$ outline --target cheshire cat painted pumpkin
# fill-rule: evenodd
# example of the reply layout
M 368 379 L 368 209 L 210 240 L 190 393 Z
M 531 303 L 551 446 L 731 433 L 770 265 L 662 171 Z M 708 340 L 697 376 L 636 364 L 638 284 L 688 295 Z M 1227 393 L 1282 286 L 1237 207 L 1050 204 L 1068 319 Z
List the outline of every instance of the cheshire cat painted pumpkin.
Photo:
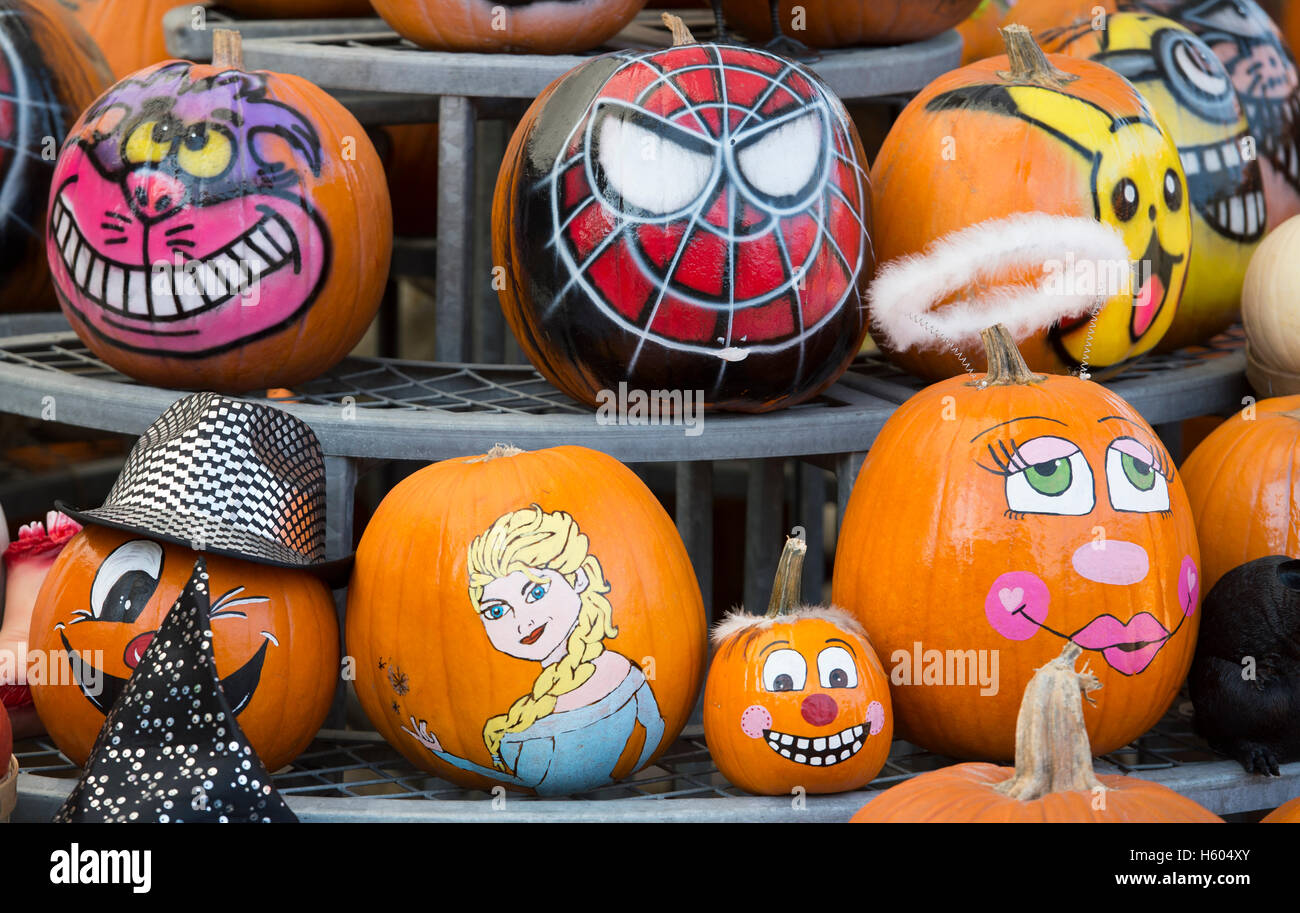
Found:
M 103 527 L 88 526 L 68 543 L 45 579 L 33 614 L 30 649 L 51 659 L 42 680 L 31 685 L 37 711 L 58 748 L 79 766 L 85 762 L 108 713 L 188 580 L 198 554 L 186 548 Z M 338 627 L 333 599 L 326 585 L 307 571 L 290 570 L 209 554 L 206 558 L 212 594 L 211 617 L 215 658 L 225 694 L 255 751 L 272 772 L 292 760 L 311 742 L 326 717 L 335 692 L 339 663 Z
M 382 298 L 391 250 L 391 209 L 382 166 L 363 129 L 345 109 L 322 91 L 296 76 L 242 69 L 237 33 L 219 30 L 213 66 L 173 61 L 143 70 L 112 87 L 83 115 L 61 150 L 49 204 L 48 257 L 64 312 L 85 344 L 105 362 L 137 380 L 166 387 L 234 392 L 292 385 L 313 378 L 342 359 L 366 331 Z
M 778 15 L 785 33 L 815 47 L 834 48 L 858 45 L 901 44 L 926 40 L 954 27 L 975 10 L 981 0 L 808 0 L 780 0 Z M 727 23 L 749 38 L 766 41 L 773 36 L 769 3 L 752 0 L 724 0 L 723 5 Z
M 115 79 L 120 80 L 142 68 L 173 58 L 167 49 L 163 18 L 166 13 L 180 5 L 172 0 L 58 0 L 70 9 L 100 47 Z
M 45 241 L 44 214 L 54 173 L 53 152 L 83 109 L 111 82 L 111 75 L 98 48 L 73 17 L 51 0 L 0 0 L 0 312 L 54 309 L 56 302 L 43 252 Z
M 872 269 L 870 192 L 860 140 L 842 104 L 816 76 L 798 64 L 752 48 L 690 42 L 665 50 L 615 53 L 586 62 L 548 87 L 531 107 L 513 136 L 498 180 L 493 215 L 494 261 L 506 269 L 500 299 L 508 321 L 528 358 L 558 389 L 589 405 L 624 381 L 632 388 L 701 390 L 706 407 L 757 412 L 805 401 L 832 383 L 846 368 L 867 333 L 861 298 Z
M 1083 701 L 1106 701 L 1108 693 L 1095 700 L 1088 694 L 1103 686 L 1094 674 L 1074 670 L 1082 649 L 1067 643 L 1059 656 L 1036 671 L 1026 687 L 1017 718 L 1014 769 L 983 763 L 966 763 L 926 772 L 903 782 L 872 798 L 851 820 L 856 823 L 1221 823 L 1220 817 L 1164 785 L 1139 778 L 1095 773 L 1084 723 Z
M 1264 234 L 1267 219 L 1266 204 L 1258 159 L 1252 155 L 1253 141 L 1229 74 L 1213 51 L 1191 31 L 1169 19 L 1144 13 L 1120 12 L 1108 17 L 1105 30 L 1094 30 L 1089 23 L 1044 32 L 1038 37 L 1046 50 L 1097 61 L 1124 75 L 1140 90 L 1176 144 L 1187 181 L 1189 210 L 1192 216 L 1192 251 L 1184 292 L 1173 321 L 1158 347 L 1163 352 L 1206 341 L 1229 326 L 1238 314 L 1242 284 L 1250 258 Z
M 879 773 L 889 753 L 893 727 L 888 680 L 865 632 L 852 617 L 838 608 L 799 605 L 801 570 L 806 546 L 801 539 L 788 539 L 778 567 L 769 609 L 764 617 L 737 611 L 714 628 L 715 651 L 706 681 L 703 722 L 711 757 L 728 781 L 754 794 L 789 795 L 797 786 L 814 795 L 861 788 Z
M 394 30 L 412 42 L 431 50 L 489 52 L 508 51 L 535 53 L 576 53 L 597 47 L 622 30 L 646 4 L 646 0 L 443 0 L 372 0 L 374 8 Z
M 569 445 L 529 453 L 500 446 L 486 455 L 448 460 L 425 467 L 398 484 L 382 501 L 361 538 L 348 597 L 346 640 L 357 663 L 356 694 L 375 728 L 415 765 L 464 786 L 486 789 L 499 785 L 540 795 L 565 795 L 607 785 L 649 765 L 679 734 L 696 702 L 705 660 L 705 622 L 700 591 L 686 551 L 669 516 L 637 476 L 611 456 Z
M 883 266 L 871 292 L 870 312 L 882 347 L 901 367 L 927 380 L 951 376 L 964 369 L 951 348 L 968 348 L 978 370 L 978 331 L 994 322 L 1009 326 L 1032 370 L 1064 374 L 1086 363 L 1110 373 L 1154 347 L 1175 319 L 1191 252 L 1191 224 L 1185 180 L 1175 145 L 1141 94 L 1115 71 L 1090 61 L 1042 53 L 1027 30 L 1013 24 L 1002 31 L 1009 55 L 983 60 L 939 77 L 909 103 L 890 132 L 872 169 L 877 222 L 875 252 Z
M 1188 674 L 1199 624 L 1199 556 L 1192 513 L 1172 460 L 1152 429 L 1124 400 L 1100 385 L 1074 377 L 1029 373 L 1004 327 L 984 331 L 989 374 L 948 379 L 917 392 L 889 418 L 872 447 L 852 491 L 836 551 L 832 601 L 851 611 L 868 630 L 883 661 L 890 667 L 896 727 L 908 740 L 951 757 L 1003 760 L 1013 757 L 1018 701 L 1034 670 L 1058 654 L 1063 639 L 1083 647 L 1106 690 L 1107 701 L 1084 710 L 1091 745 L 1101 755 L 1145 733 L 1164 713 Z

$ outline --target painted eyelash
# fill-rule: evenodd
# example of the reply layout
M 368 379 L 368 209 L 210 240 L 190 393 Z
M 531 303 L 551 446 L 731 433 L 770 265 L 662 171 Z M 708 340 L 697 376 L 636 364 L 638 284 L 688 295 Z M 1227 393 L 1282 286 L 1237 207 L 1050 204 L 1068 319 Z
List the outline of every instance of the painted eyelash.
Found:
M 1001 457 L 995 449 L 993 442 L 987 445 L 990 457 L 998 468 L 994 469 L 977 462 L 977 466 L 996 475 L 1007 477 L 1013 476 L 1027 469 L 1029 465 L 1020 454 L 1018 445 L 1013 438 L 1006 442 L 998 441 L 996 446 L 1003 452 Z
M 1024 512 L 1020 512 L 1008 509 L 1003 514 L 1004 517 L 1015 520 L 1022 520 L 1028 515 Z

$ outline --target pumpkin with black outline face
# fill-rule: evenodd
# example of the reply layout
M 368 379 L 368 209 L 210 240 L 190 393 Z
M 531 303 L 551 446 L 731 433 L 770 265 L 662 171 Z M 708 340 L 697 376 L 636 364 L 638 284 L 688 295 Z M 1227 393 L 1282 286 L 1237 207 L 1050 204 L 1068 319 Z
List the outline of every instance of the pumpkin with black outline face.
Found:
M 764 51 L 728 45 L 690 43 L 663 50 L 623 52 L 596 58 L 557 80 L 535 101 L 513 136 L 498 180 L 493 215 L 493 259 L 506 270 L 501 305 L 520 345 L 538 370 L 565 393 L 593 407 L 622 382 L 635 389 L 701 391 L 706 407 L 758 413 L 807 400 L 834 382 L 856 353 L 867 331 L 862 296 L 872 270 L 870 187 L 858 133 L 838 99 L 809 69 Z
M 85 762 L 110 709 L 190 577 L 197 552 L 104 527 L 89 526 L 70 541 L 49 572 L 38 597 L 31 626 L 31 649 L 50 659 L 47 674 L 30 686 L 38 713 L 59 749 L 79 766 Z M 251 744 L 272 772 L 292 760 L 309 744 L 324 720 L 333 698 L 339 665 L 339 635 L 333 599 L 326 585 L 307 571 L 283 569 L 211 554 L 205 556 L 210 577 L 213 650 L 225 694 Z
M 1164 352 L 1207 340 L 1230 325 L 1238 313 L 1243 278 L 1251 256 L 1266 232 L 1267 211 L 1258 158 L 1251 156 L 1253 141 L 1229 74 L 1213 51 L 1195 34 L 1173 20 L 1145 13 L 1119 13 L 1109 16 L 1105 30 L 1092 29 L 1091 23 L 1049 31 L 1039 36 L 1045 49 L 1102 63 L 1128 78 L 1142 93 L 1178 147 L 1187 182 L 1189 208 L 1192 215 L 1192 256 L 1183 293 L 1174 321 L 1158 347 Z
M 962 256 L 977 264 L 964 285 L 926 307 L 920 343 L 886 349 L 895 362 L 920 378 L 936 379 L 962 373 L 963 366 L 950 348 L 966 345 L 978 370 L 977 331 L 984 325 L 1001 321 L 1012 328 L 1033 370 L 1064 374 L 1084 364 L 1109 374 L 1154 348 L 1176 318 L 1192 248 L 1186 181 L 1175 144 L 1137 88 L 1111 69 L 1090 61 L 1041 52 L 1028 32 L 1009 28 L 1004 36 L 1012 55 L 986 59 L 940 76 L 908 104 L 890 132 L 872 169 L 877 219 L 876 253 L 885 269 L 914 257 L 933 262 L 936 275 L 948 271 L 950 259 L 934 252 L 935 245 L 954 244 L 968 229 L 989 228 L 977 252 L 966 242 Z M 1119 235 L 1126 257 L 1099 259 L 1074 252 L 1076 242 L 1061 240 L 1051 256 L 1036 252 L 1026 260 L 996 247 L 1003 227 L 1039 213 Z M 987 293 L 988 289 L 1044 288 L 1035 311 L 1006 304 L 1007 296 Z M 880 320 L 908 302 L 876 300 L 873 291 L 872 320 Z M 1073 295 L 1080 306 L 1071 311 L 1051 309 Z M 1104 300 L 1094 322 L 1090 313 L 1099 297 Z M 970 320 L 953 316 L 976 310 Z
M 0 0 L 0 312 L 54 309 L 56 302 L 43 252 L 46 204 L 54 172 L 52 152 L 83 110 L 111 82 L 111 74 L 98 48 L 72 16 L 51 0 Z
M 165 387 L 236 392 L 297 384 L 315 377 L 345 357 L 367 329 L 382 297 L 391 250 L 391 207 L 381 163 L 364 130 L 344 108 L 318 88 L 294 75 L 242 70 L 236 49 L 225 43 L 210 66 L 172 60 L 141 71 L 115 85 L 86 111 L 62 147 L 49 204 L 47 254 L 65 315 L 86 345 L 105 362 L 137 380 Z
M 434 50 L 488 52 L 507 51 L 533 53 L 576 53 L 596 48 L 621 31 L 645 6 L 647 0 L 372 0 L 374 9 L 399 34 L 422 47 Z

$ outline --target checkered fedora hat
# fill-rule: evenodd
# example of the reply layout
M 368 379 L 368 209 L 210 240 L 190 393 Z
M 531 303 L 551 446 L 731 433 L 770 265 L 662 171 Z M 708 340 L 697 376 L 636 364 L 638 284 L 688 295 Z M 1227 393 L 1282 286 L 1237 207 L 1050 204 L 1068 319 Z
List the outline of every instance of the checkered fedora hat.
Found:
M 230 399 L 213 393 L 199 393 L 182 398 L 167 409 L 138 440 L 101 508 L 80 511 L 59 503 L 58 508 L 79 521 L 121 529 L 201 551 L 269 565 L 310 570 L 333 582 L 345 577 L 353 558 L 325 561 L 325 474 L 323 452 L 309 425 L 281 410 L 267 405 Z

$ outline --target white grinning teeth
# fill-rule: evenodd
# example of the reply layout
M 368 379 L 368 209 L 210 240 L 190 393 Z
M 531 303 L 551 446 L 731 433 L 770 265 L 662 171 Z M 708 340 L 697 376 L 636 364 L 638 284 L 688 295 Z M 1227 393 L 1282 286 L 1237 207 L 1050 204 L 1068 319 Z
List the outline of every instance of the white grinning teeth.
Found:
M 1205 150 L 1203 154 L 1204 167 L 1207 172 L 1211 172 L 1218 171 L 1221 166 L 1220 156 L 1216 149 L 1211 148 Z
M 104 303 L 109 307 L 119 311 L 123 310 L 124 292 L 126 273 L 118 266 L 109 266 L 106 273 L 105 282 Z
M 840 734 L 835 734 L 828 738 L 828 744 L 831 749 L 838 749 L 841 744 Z
M 803 750 L 807 750 L 809 746 L 809 739 L 799 739 L 796 746 L 799 749 Z
M 151 274 L 149 278 L 152 310 L 153 315 L 159 317 L 171 317 L 179 313 L 174 294 L 174 280 L 170 269 Z
M 79 249 L 77 254 L 75 266 L 73 270 L 75 280 L 78 286 L 83 287 L 89 274 L 90 261 L 93 255 L 88 244 L 83 244 Z
M 826 766 L 830 766 L 836 763 L 839 759 L 832 753 L 825 756 L 824 763 Z
M 1185 174 L 1189 177 L 1199 172 L 1200 168 L 1199 158 L 1194 150 L 1190 150 L 1182 153 L 1180 157 Z
M 850 749 L 846 749 L 840 753 L 840 760 L 845 760 L 852 756 L 854 750 Z
M 787 734 L 783 734 L 781 740 L 782 744 L 787 746 L 793 744 L 793 736 Z
M 68 238 L 63 246 L 63 257 L 66 265 L 74 262 L 76 251 L 80 241 L 80 235 L 75 229 L 69 232 Z
M 68 233 L 71 229 L 72 220 L 66 215 L 66 210 L 60 207 L 56 214 L 56 243 L 61 247 L 65 240 Z
M 808 763 L 812 766 L 821 766 L 822 762 L 822 758 L 819 756 L 813 756 Z
M 103 282 L 106 269 L 106 262 L 101 258 L 95 256 L 88 280 L 85 287 L 90 297 L 101 302 L 103 298 Z
M 807 756 L 803 754 L 796 754 L 793 759 L 798 763 L 807 763 Z
M 783 756 L 787 758 L 791 758 L 791 753 L 788 749 L 784 749 L 779 753 Z
M 293 249 L 293 243 L 291 238 L 277 219 L 270 219 L 264 222 L 263 227 L 266 233 L 287 259 Z
M 863 732 L 863 726 L 860 725 L 853 728 L 853 736 L 856 738 L 862 736 Z
M 237 259 L 242 261 L 251 274 L 251 278 L 256 278 L 269 270 L 270 264 L 246 243 L 241 241 L 230 247 L 230 253 Z
M 217 274 L 228 290 L 232 292 L 243 287 L 244 283 L 244 273 L 238 262 L 233 259 L 225 252 L 216 257 L 209 259 L 206 264 Z
M 1229 202 L 1229 229 L 1233 234 L 1240 235 L 1244 233 L 1245 227 L 1245 218 L 1243 202 L 1240 197 L 1233 197 Z
M 763 738 L 772 750 L 795 762 L 815 766 L 829 766 L 847 760 L 858 752 L 864 743 L 865 726 L 859 725 L 846 728 L 828 737 L 802 738 L 772 730 L 765 730 Z
M 1224 143 L 1221 148 L 1221 154 L 1226 167 L 1232 168 L 1241 165 L 1240 154 L 1235 139 Z
M 820 752 L 825 750 L 826 746 L 826 738 L 818 738 L 813 740 L 812 746 L 814 750 Z
M 861 748 L 861 742 L 857 740 L 853 745 L 851 750 L 855 753 Z
M 127 312 L 144 316 L 149 316 L 145 284 L 147 280 L 144 270 L 129 270 L 127 274 L 127 285 L 126 292 Z

